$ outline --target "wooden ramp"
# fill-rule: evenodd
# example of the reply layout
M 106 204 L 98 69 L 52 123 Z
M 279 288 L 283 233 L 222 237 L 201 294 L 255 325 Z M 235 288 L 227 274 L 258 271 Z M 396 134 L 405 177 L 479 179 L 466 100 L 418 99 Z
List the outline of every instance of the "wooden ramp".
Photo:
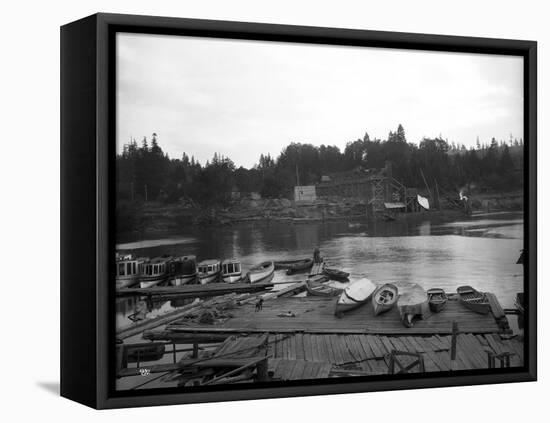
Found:
M 398 310 L 394 308 L 388 312 L 375 317 L 371 302 L 346 314 L 341 319 L 334 316 L 335 298 L 304 297 L 302 298 L 280 298 L 275 301 L 264 302 L 262 311 L 255 312 L 253 304 L 245 304 L 230 311 L 233 317 L 220 324 L 211 325 L 195 323 L 191 326 L 185 323 L 176 321 L 168 326 L 169 330 L 182 332 L 189 331 L 197 333 L 201 332 L 234 333 L 270 332 L 275 333 L 291 333 L 295 332 L 312 333 L 402 335 L 443 335 L 451 333 L 453 321 L 457 322 L 460 332 L 481 334 L 503 332 L 493 314 L 483 315 L 472 312 L 457 301 L 449 300 L 445 310 L 436 314 L 428 314 L 411 328 L 406 328 L 401 322 Z

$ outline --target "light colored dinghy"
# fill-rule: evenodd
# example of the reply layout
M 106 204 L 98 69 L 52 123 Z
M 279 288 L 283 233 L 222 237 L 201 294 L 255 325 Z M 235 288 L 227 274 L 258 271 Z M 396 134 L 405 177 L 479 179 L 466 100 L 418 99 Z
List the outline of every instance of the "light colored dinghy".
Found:
M 370 279 L 364 278 L 351 283 L 338 298 L 335 309 L 335 315 L 339 317 L 344 313 L 367 303 L 373 293 L 376 289 L 376 286 Z
M 418 284 L 411 284 L 409 285 L 405 285 L 399 289 L 399 296 L 397 301 L 397 305 L 403 324 L 407 327 L 412 327 L 414 323 L 414 319 L 423 318 L 426 313 L 428 313 L 429 309 L 427 292 Z
M 250 269 L 247 275 L 247 277 L 250 283 L 266 283 L 270 282 L 273 278 L 275 269 L 273 261 L 267 261 L 251 268 Z
M 392 308 L 396 304 L 398 297 L 398 288 L 394 285 L 389 283 L 380 286 L 374 293 L 372 296 L 372 302 L 375 316 L 386 312 Z

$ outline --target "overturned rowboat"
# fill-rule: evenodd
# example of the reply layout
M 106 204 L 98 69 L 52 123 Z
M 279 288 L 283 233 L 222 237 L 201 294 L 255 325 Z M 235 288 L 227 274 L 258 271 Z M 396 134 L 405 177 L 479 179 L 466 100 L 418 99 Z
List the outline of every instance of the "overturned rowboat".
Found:
M 341 317 L 344 313 L 356 308 L 368 302 L 371 296 L 377 288 L 375 284 L 370 280 L 366 278 L 363 278 L 352 283 L 347 287 L 344 290 L 336 302 L 335 313 L 336 317 Z
M 447 303 L 448 298 L 444 290 L 439 288 L 432 288 L 427 291 L 428 298 L 429 302 L 429 307 L 432 312 L 437 313 L 443 310 Z
M 405 326 L 410 328 L 414 325 L 414 321 L 418 319 L 422 319 L 427 312 L 429 311 L 428 298 L 426 291 L 418 284 L 412 284 L 401 287 L 400 285 L 399 296 L 397 301 L 397 305 L 401 318 L 402 322 Z
M 396 304 L 398 297 L 398 288 L 394 285 L 389 283 L 381 286 L 373 293 L 372 298 L 372 302 L 375 316 L 383 313 L 389 310 Z
M 476 290 L 470 286 L 462 286 L 457 288 L 457 292 L 459 296 L 460 302 L 467 308 L 477 313 L 482 314 L 488 314 L 490 310 L 490 305 L 487 299 L 485 294 L 480 292 Z

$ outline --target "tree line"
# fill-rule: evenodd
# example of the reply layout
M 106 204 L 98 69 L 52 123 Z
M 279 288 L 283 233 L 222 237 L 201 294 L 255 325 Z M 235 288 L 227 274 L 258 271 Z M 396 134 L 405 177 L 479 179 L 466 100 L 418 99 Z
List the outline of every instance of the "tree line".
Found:
M 361 138 L 347 143 L 343 152 L 336 146 L 325 145 L 317 146 L 305 143 L 292 143 L 286 146 L 276 158 L 268 154 L 261 154 L 257 164 L 251 168 L 237 167 L 231 159 L 215 152 L 212 159 L 202 164 L 184 152 L 180 158 L 170 158 L 159 145 L 157 135 L 153 133 L 150 143 L 145 136 L 140 145 L 134 140 L 124 145 L 123 150 L 116 158 L 117 196 L 119 200 L 176 202 L 183 197 L 201 206 L 222 206 L 229 203 L 234 191 L 245 193 L 258 192 L 265 198 L 289 197 L 295 185 L 310 185 L 318 183 L 322 176 L 357 170 L 383 168 L 387 162 L 392 163 L 393 177 L 406 186 L 423 188 L 426 182 L 430 185 L 437 183 L 440 188 L 450 191 L 466 187 L 479 190 L 514 190 L 523 187 L 523 141 L 511 137 L 507 142 L 493 138 L 487 143 L 476 142 L 476 146 L 468 149 L 463 145 L 448 142 L 440 136 L 435 138 L 423 138 L 418 144 L 407 142 L 404 128 L 400 124 L 396 131 L 390 131 L 386 140 L 371 139 L 367 133 Z

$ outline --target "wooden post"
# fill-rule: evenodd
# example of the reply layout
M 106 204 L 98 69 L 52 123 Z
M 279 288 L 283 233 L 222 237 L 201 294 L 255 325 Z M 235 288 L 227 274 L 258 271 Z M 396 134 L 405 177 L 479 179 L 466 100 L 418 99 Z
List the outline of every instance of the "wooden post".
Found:
M 457 343 L 458 329 L 458 325 L 456 321 L 452 321 L 452 329 L 451 350 L 451 370 L 456 370 L 456 353 Z
M 257 375 L 257 380 L 260 381 L 267 381 L 269 380 L 268 371 L 268 360 L 266 356 L 265 360 L 259 362 L 256 367 Z
M 175 364 L 177 360 L 176 359 L 176 345 L 173 341 L 172 345 L 173 349 L 173 361 Z
M 193 349 L 192 358 L 198 358 L 198 343 L 199 342 L 195 341 L 193 343 Z

